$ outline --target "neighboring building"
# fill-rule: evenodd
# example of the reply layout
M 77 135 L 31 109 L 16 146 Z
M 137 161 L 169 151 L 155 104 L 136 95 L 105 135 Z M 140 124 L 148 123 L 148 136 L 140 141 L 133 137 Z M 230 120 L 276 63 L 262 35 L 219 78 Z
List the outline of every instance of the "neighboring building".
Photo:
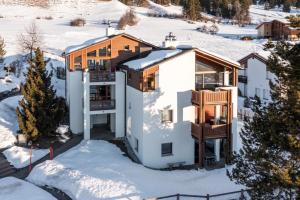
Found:
M 300 28 L 294 28 L 290 26 L 290 22 L 286 19 L 283 19 L 279 20 L 275 20 L 267 22 L 264 22 L 258 25 L 256 28 L 258 32 L 258 37 L 263 38 L 271 38 L 275 40 L 285 39 L 290 40 L 299 40 L 300 38 Z
M 123 138 L 130 146 L 137 157 L 145 166 L 153 168 L 165 168 L 171 165 L 188 165 L 197 164 L 201 167 L 212 165 L 221 165 L 228 161 L 232 151 L 236 150 L 237 134 L 237 77 L 240 64 L 202 50 L 193 48 L 173 48 L 178 45 L 173 35 L 167 36 L 162 49 L 127 34 L 118 34 L 105 37 L 71 49 L 66 50 L 66 67 L 67 71 L 66 92 L 67 101 L 70 109 L 70 128 L 72 132 L 78 134 L 83 133 L 85 139 L 96 138 L 106 139 L 111 138 Z
M 257 95 L 261 100 L 267 102 L 271 100 L 270 93 L 270 87 L 269 85 L 270 81 L 274 81 L 275 77 L 268 69 L 267 64 L 268 57 L 271 52 L 264 51 L 257 53 L 252 53 L 243 58 L 239 61 L 244 70 L 239 70 L 238 81 L 239 96 L 252 98 Z

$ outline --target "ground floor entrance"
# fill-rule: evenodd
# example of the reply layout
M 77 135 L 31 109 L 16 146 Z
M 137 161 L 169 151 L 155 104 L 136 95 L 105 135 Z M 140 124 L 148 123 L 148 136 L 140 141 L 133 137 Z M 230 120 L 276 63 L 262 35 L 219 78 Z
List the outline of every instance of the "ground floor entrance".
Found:
M 116 127 L 115 120 L 115 113 L 108 113 L 106 114 L 97 114 L 91 115 L 90 122 L 90 129 L 91 139 L 95 139 L 110 140 L 115 138 L 115 125 Z
M 205 140 L 203 146 L 202 151 L 201 151 L 198 140 L 195 140 L 195 164 L 196 164 L 200 163 L 200 159 L 202 159 L 203 160 L 204 168 L 208 169 L 212 169 L 221 168 L 225 166 L 226 152 L 226 139 L 222 138 L 223 139 L 213 139 Z

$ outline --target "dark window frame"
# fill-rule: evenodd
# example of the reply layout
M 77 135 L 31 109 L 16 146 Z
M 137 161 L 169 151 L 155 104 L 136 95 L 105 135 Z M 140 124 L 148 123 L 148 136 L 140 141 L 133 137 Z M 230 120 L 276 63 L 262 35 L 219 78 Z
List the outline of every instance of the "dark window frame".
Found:
M 163 157 L 168 156 L 172 156 L 173 154 L 173 143 L 171 142 L 167 143 L 162 143 L 161 146 L 161 156 Z

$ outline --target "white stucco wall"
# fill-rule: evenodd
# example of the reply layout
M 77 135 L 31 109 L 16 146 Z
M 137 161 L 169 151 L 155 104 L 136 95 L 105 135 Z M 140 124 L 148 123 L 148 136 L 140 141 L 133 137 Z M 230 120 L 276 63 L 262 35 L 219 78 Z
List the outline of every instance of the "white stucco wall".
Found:
M 259 95 L 260 99 L 265 100 L 270 100 L 270 92 L 269 81 L 267 78 L 267 73 L 269 73 L 268 77 L 272 80 L 274 80 L 274 76 L 271 72 L 267 72 L 267 65 L 260 61 L 255 58 L 250 58 L 249 60 L 248 58 L 247 71 L 247 75 L 248 79 L 247 86 L 247 96 L 250 97 L 254 97 L 256 93 L 255 92 L 256 87 L 257 88 L 261 91 Z M 264 99 L 263 92 L 265 89 L 266 93 L 265 91 L 265 96 L 266 98 Z
M 143 106 L 143 93 L 140 91 L 132 87 L 127 85 L 126 88 L 126 119 L 126 135 L 129 142 L 141 162 L 143 162 L 143 147 L 142 149 L 143 143 L 143 111 L 144 113 Z M 135 139 L 138 139 L 139 143 L 139 147 L 137 152 L 135 149 Z
M 116 108 L 116 114 L 110 119 L 114 119 L 115 123 L 115 137 L 124 137 L 125 133 L 125 74 L 121 72 L 116 72 L 116 83 L 114 87 L 115 91 L 114 94 L 115 92 Z
M 83 133 L 83 88 L 82 75 L 82 71 L 71 71 L 73 72 L 69 72 L 69 83 L 70 83 L 68 87 L 69 91 L 67 93 L 69 97 L 70 101 L 69 103 L 70 121 L 70 127 L 71 131 L 75 134 L 78 134 Z
M 143 93 L 144 112 L 143 115 L 143 144 L 143 165 L 154 168 L 166 168 L 168 163 L 179 162 L 185 162 L 185 164 L 194 164 L 194 141 L 191 135 L 191 122 L 193 122 L 195 117 L 195 109 L 191 102 L 191 91 L 195 86 L 195 56 L 194 52 L 189 52 L 163 63 L 159 67 L 158 80 L 159 88 L 155 91 Z M 162 123 L 160 113 L 163 109 L 173 109 L 173 122 L 169 123 Z M 172 143 L 172 155 L 168 156 L 161 156 L 161 143 Z

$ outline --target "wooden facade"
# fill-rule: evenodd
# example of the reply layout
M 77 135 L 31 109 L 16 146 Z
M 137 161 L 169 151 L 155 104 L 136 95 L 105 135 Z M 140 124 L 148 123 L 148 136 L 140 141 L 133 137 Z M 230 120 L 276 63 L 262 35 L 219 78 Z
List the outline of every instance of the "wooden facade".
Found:
M 229 148 L 231 145 L 231 134 L 232 112 L 232 94 L 231 90 L 210 91 L 206 90 L 202 90 L 200 91 L 192 91 L 192 102 L 195 107 L 196 116 L 195 123 L 191 123 L 191 128 L 192 136 L 198 141 L 199 145 L 199 166 L 203 167 L 204 165 L 205 145 L 205 141 L 209 139 L 226 139 L 227 152 L 225 152 L 226 161 L 228 162 L 230 157 L 231 152 L 231 148 Z M 206 112 L 208 107 L 213 105 L 226 106 L 225 114 L 226 118 L 222 123 L 216 122 L 210 123 L 206 116 Z
M 101 41 L 79 49 L 66 54 L 67 67 L 70 71 L 77 70 L 83 70 L 88 69 L 88 61 L 95 61 L 99 62 L 101 61 L 105 61 L 109 62 L 108 70 L 115 71 L 118 64 L 119 63 L 146 51 L 151 51 L 152 49 L 157 47 L 151 44 L 138 39 L 132 36 L 125 34 L 121 34 L 109 37 Z

